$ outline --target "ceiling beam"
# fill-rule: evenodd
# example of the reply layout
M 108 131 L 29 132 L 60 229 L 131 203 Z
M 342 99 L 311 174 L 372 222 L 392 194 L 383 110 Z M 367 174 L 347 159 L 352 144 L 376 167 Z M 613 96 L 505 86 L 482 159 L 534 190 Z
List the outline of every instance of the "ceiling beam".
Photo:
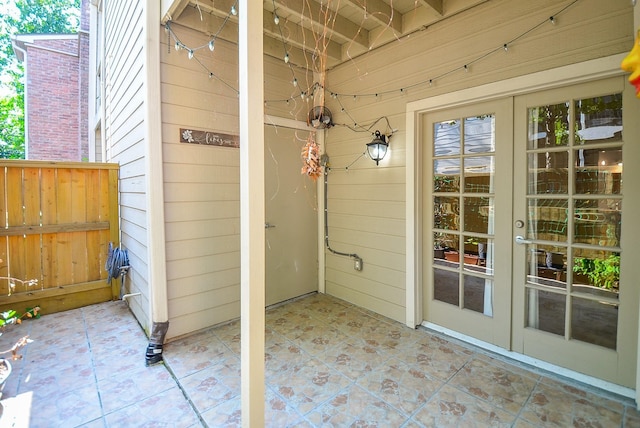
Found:
M 176 0 L 172 2 L 166 1 L 162 1 L 162 7 L 166 9 L 162 15 L 161 23 L 164 24 L 168 21 L 178 18 L 189 4 L 189 0 Z
M 402 33 L 402 14 L 391 6 L 380 0 L 368 0 L 363 4 L 354 0 L 346 0 L 346 2 L 349 6 L 362 11 L 366 17 L 374 20 L 379 23 L 379 24 L 392 29 L 397 33 Z
M 421 4 L 431 9 L 436 12 L 441 16 L 445 15 L 444 14 L 444 0 L 418 0 L 420 4 Z
M 336 11 L 328 10 L 323 6 L 312 0 L 306 1 L 291 1 L 284 3 L 280 1 L 276 1 L 276 12 L 280 17 L 287 16 L 291 21 L 300 20 L 300 24 L 320 34 L 328 33 L 330 39 L 335 40 L 340 43 L 351 42 L 359 45 L 368 49 L 369 37 L 369 32 L 357 24 L 337 14 Z
M 287 46 L 295 46 L 303 50 L 307 51 L 312 55 L 319 55 L 325 54 L 329 57 L 337 60 L 341 60 L 342 50 L 340 44 L 332 40 L 326 41 L 318 40 L 319 36 L 310 30 L 289 21 L 279 16 L 279 23 L 277 26 L 274 21 L 274 14 L 265 10 L 263 14 L 263 23 L 265 34 L 281 42 L 282 43 L 283 36 Z M 284 52 L 284 45 L 281 50 Z

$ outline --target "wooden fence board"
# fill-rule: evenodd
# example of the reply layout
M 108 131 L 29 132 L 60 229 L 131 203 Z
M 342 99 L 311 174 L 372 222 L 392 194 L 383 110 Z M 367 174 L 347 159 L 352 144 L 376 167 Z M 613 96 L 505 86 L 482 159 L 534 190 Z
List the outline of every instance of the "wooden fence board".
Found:
M 56 202 L 58 214 L 57 217 L 57 223 L 72 223 L 72 209 L 73 209 L 71 197 L 72 193 L 71 184 L 71 170 L 66 168 L 57 169 L 57 186 Z
M 57 274 L 57 268 L 58 264 L 57 257 L 57 234 L 50 233 L 52 234 L 43 234 L 41 242 L 42 242 L 42 282 L 41 286 L 44 288 L 49 287 L 57 287 L 59 285 Z
M 12 169 L 14 168 L 9 168 L 6 172 L 6 185 L 7 201 L 8 221 L 8 225 L 24 225 L 23 205 L 22 194 L 22 169 L 20 168 Z
M 11 308 L 13 302 L 30 306 L 39 305 L 45 314 L 111 299 L 117 297 L 118 286 L 106 283 L 107 273 L 104 268 L 109 244 L 119 245 L 118 200 L 118 166 L 111 164 L 64 163 L 28 161 L 0 161 L 0 247 L 0 276 L 10 276 L 22 281 L 37 279 L 37 285 L 27 286 L 15 280 L 16 288 L 10 289 L 8 280 L 0 280 L 0 310 Z M 22 306 L 15 310 L 25 310 Z
M 56 193 L 57 193 L 56 182 L 57 177 L 56 174 L 56 169 L 52 168 L 41 168 L 41 196 L 42 224 L 45 225 L 57 224 L 57 206 L 56 202 L 57 198 Z
M 24 217 L 23 224 L 37 226 L 41 224 L 40 209 L 40 190 L 39 169 L 28 168 L 30 169 L 23 169 L 23 185 L 22 189 L 23 195 L 22 197 L 24 209 Z
M 81 169 L 77 169 L 75 170 L 71 170 L 71 207 L 71 222 L 76 223 L 87 222 L 87 191 L 85 170 Z

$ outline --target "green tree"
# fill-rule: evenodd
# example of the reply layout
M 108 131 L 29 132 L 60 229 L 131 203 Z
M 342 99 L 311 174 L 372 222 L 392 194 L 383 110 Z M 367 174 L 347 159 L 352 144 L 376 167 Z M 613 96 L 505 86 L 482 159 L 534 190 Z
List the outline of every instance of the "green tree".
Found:
M 0 158 L 24 158 L 24 86 L 23 82 L 24 70 L 22 64 L 18 62 L 13 50 L 11 39 L 15 34 L 44 33 L 75 33 L 79 27 L 79 18 L 80 0 L 0 0 L 0 63 Z

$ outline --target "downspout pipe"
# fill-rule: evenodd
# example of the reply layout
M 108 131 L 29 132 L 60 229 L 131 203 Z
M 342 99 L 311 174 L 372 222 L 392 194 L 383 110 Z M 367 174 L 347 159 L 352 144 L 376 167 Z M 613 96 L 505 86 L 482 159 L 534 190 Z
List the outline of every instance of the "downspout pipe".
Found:
M 149 276 L 149 313 L 152 321 L 151 332 L 145 355 L 145 362 L 147 366 L 161 362 L 163 344 L 169 326 L 166 263 L 166 253 L 163 176 L 161 99 L 160 58 L 160 2 L 156 1 L 143 2 L 144 48 L 144 100 L 146 136 L 145 140 L 147 219 L 148 268 Z

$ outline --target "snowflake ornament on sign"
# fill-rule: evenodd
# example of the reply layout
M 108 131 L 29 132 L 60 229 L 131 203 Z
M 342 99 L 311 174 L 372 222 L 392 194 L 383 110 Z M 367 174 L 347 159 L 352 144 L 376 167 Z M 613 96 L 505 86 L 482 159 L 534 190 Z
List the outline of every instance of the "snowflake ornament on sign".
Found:
M 320 161 L 319 147 L 314 139 L 314 134 L 310 133 L 306 143 L 303 147 L 301 152 L 301 156 L 303 163 L 301 174 L 309 176 L 315 182 L 322 173 L 322 168 Z

